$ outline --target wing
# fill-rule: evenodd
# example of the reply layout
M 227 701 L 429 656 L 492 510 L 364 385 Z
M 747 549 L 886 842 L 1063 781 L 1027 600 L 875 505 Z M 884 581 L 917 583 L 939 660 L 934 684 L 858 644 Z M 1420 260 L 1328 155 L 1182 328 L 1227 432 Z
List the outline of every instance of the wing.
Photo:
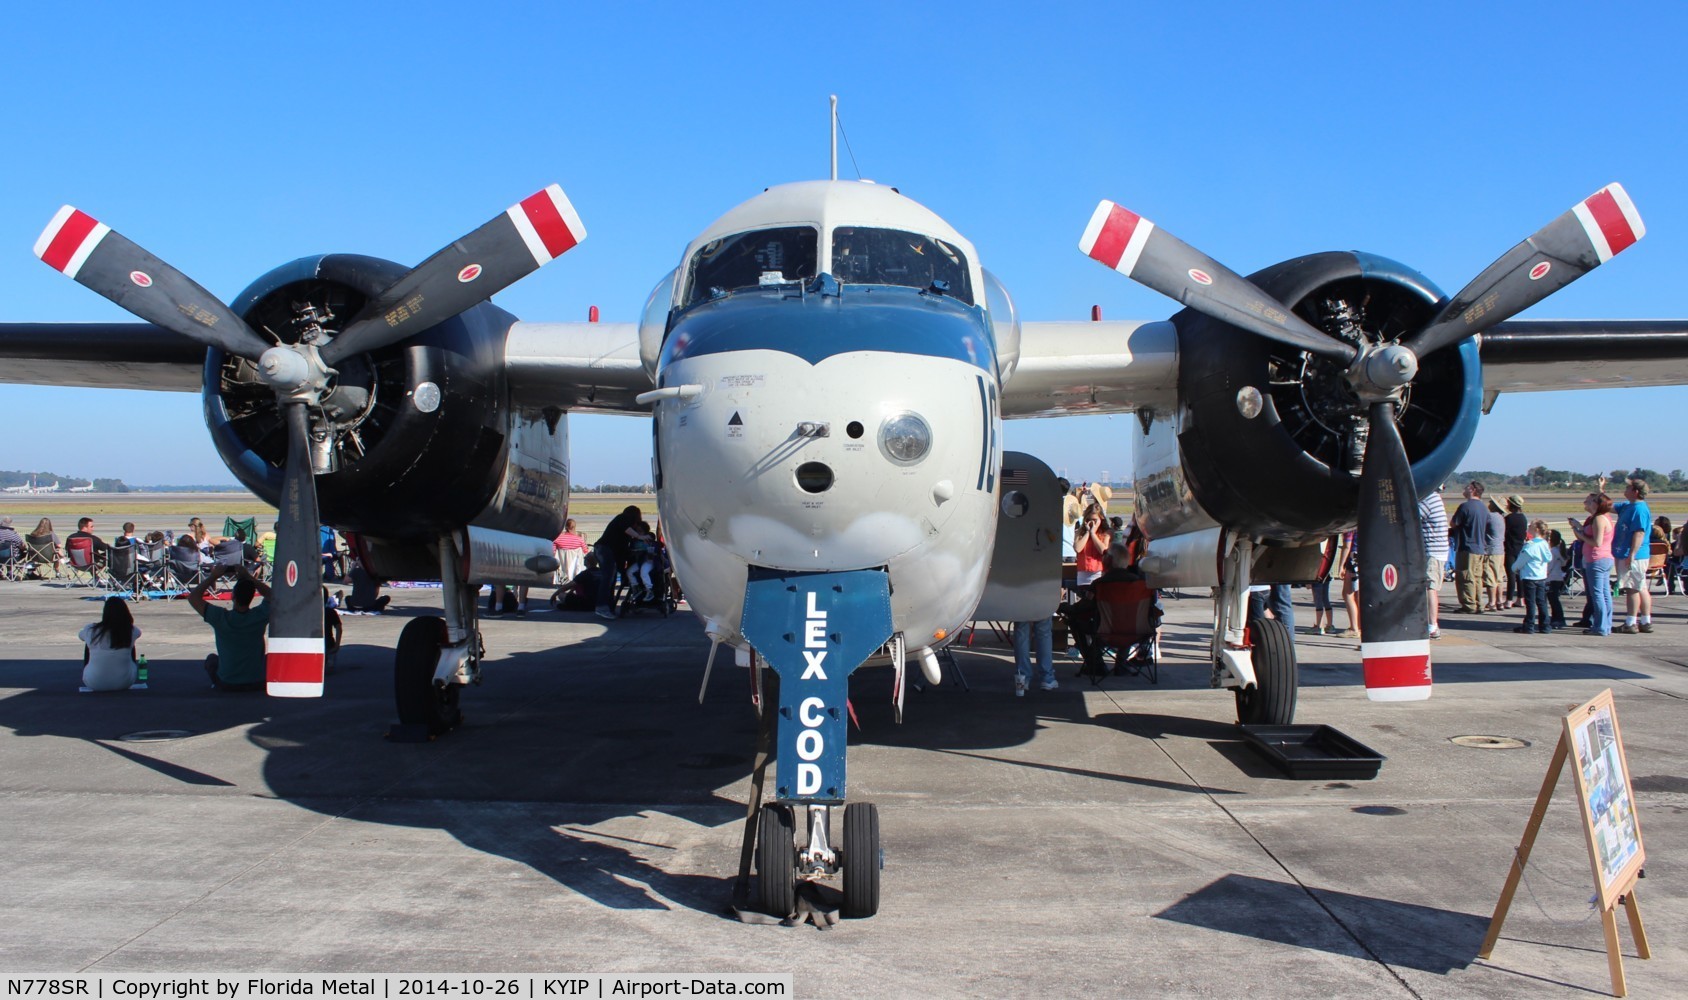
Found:
M 0 383 L 199 392 L 207 349 L 180 335 L 149 323 L 0 323 Z
M 206 348 L 170 331 L 145 323 L 0 323 L 0 383 L 200 392 Z M 517 401 L 574 410 L 648 414 L 650 407 L 633 402 L 636 395 L 653 387 L 639 359 L 635 323 L 516 323 L 511 327 L 505 348 L 511 392 Z
M 1499 324 L 1481 337 L 1485 410 L 1497 393 L 1688 384 L 1688 320 L 1518 320 Z
M 1166 409 L 1176 405 L 1177 377 L 1177 335 L 1171 322 L 1100 321 L 1030 322 L 1022 324 L 1019 361 L 1003 390 L 1002 416 L 1015 418 L 1131 412 L 1145 406 Z
M 507 373 L 513 401 L 574 411 L 587 410 L 612 413 L 648 414 L 651 406 L 634 402 L 635 395 L 655 388 L 640 359 L 636 323 L 539 323 L 517 322 L 511 327 L 506 344 Z

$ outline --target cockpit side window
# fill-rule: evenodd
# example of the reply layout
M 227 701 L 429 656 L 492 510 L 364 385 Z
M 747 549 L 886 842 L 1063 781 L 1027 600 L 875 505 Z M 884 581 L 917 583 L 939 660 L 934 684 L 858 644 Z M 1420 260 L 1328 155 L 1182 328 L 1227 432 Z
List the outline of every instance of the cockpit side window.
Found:
M 895 285 L 925 289 L 940 281 L 945 283 L 949 295 L 969 305 L 974 303 L 967 258 L 955 246 L 932 237 L 900 230 L 864 227 L 837 227 L 833 232 L 832 273 L 840 282 Z
M 714 240 L 703 246 L 691 259 L 685 304 L 691 305 L 742 289 L 787 282 L 809 281 L 817 275 L 818 231 L 808 225 L 750 231 Z

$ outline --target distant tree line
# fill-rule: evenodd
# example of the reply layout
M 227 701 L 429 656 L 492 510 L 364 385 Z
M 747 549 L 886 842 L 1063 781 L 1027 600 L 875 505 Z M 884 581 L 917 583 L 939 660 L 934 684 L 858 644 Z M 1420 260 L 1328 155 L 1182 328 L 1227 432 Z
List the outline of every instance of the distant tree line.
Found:
M 1597 488 L 1601 476 L 1605 478 L 1608 493 L 1616 495 L 1618 487 L 1629 477 L 1642 477 L 1654 491 L 1688 491 L 1683 469 L 1673 469 L 1667 473 L 1645 468 L 1617 469 L 1606 472 L 1582 472 L 1552 469 L 1537 465 L 1519 476 L 1486 470 L 1470 470 L 1458 472 L 1450 481 L 1450 487 L 1465 483 L 1474 479 L 1483 482 L 1490 493 L 1499 488 L 1519 488 L 1537 491 L 1588 491 Z
M 29 485 L 32 479 L 39 486 L 49 486 L 55 481 L 59 482 L 61 491 L 83 486 L 91 482 L 95 492 L 110 493 L 127 493 L 131 489 L 119 479 L 111 478 L 95 478 L 91 480 L 81 477 L 75 477 L 49 471 L 12 471 L 0 470 L 0 488 Z

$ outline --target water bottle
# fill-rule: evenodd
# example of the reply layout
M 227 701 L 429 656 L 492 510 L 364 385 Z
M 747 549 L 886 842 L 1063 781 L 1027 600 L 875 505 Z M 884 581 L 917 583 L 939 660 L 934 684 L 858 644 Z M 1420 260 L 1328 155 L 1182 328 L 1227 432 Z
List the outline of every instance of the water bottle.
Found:
M 147 683 L 148 679 L 148 663 L 147 658 L 143 653 L 137 657 L 137 676 L 136 683 L 141 684 Z

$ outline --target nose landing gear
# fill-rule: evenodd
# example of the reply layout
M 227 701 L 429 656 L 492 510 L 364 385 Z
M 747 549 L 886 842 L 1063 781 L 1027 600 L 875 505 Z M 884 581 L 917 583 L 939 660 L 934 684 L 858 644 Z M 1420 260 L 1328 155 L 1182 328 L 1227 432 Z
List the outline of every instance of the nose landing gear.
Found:
M 759 883 L 752 903 L 763 912 L 779 918 L 815 916 L 818 924 L 836 919 L 818 884 L 842 877 L 842 912 L 849 917 L 870 917 L 879 909 L 881 857 L 878 813 L 873 803 L 857 802 L 845 806 L 842 845 L 832 845 L 830 813 L 846 799 L 845 758 L 848 674 L 892 636 L 888 578 L 881 570 L 797 574 L 752 568 L 747 586 L 741 630 L 758 656 L 773 668 L 777 681 L 769 683 L 762 705 L 764 727 L 752 795 L 760 797 L 769 744 L 777 748 L 774 796 L 755 814 L 755 858 Z M 794 808 L 806 813 L 806 842 L 798 849 Z
M 831 806 L 809 805 L 809 843 L 801 852 L 793 843 L 794 821 L 791 807 L 781 802 L 764 805 L 758 814 L 756 855 L 758 880 L 757 908 L 771 916 L 788 917 L 798 911 L 798 886 L 820 884 L 842 875 L 842 914 L 848 918 L 863 918 L 875 915 L 879 907 L 883 853 L 880 845 L 877 807 L 873 803 L 857 802 L 845 806 L 842 848 L 834 851 L 828 843 Z

